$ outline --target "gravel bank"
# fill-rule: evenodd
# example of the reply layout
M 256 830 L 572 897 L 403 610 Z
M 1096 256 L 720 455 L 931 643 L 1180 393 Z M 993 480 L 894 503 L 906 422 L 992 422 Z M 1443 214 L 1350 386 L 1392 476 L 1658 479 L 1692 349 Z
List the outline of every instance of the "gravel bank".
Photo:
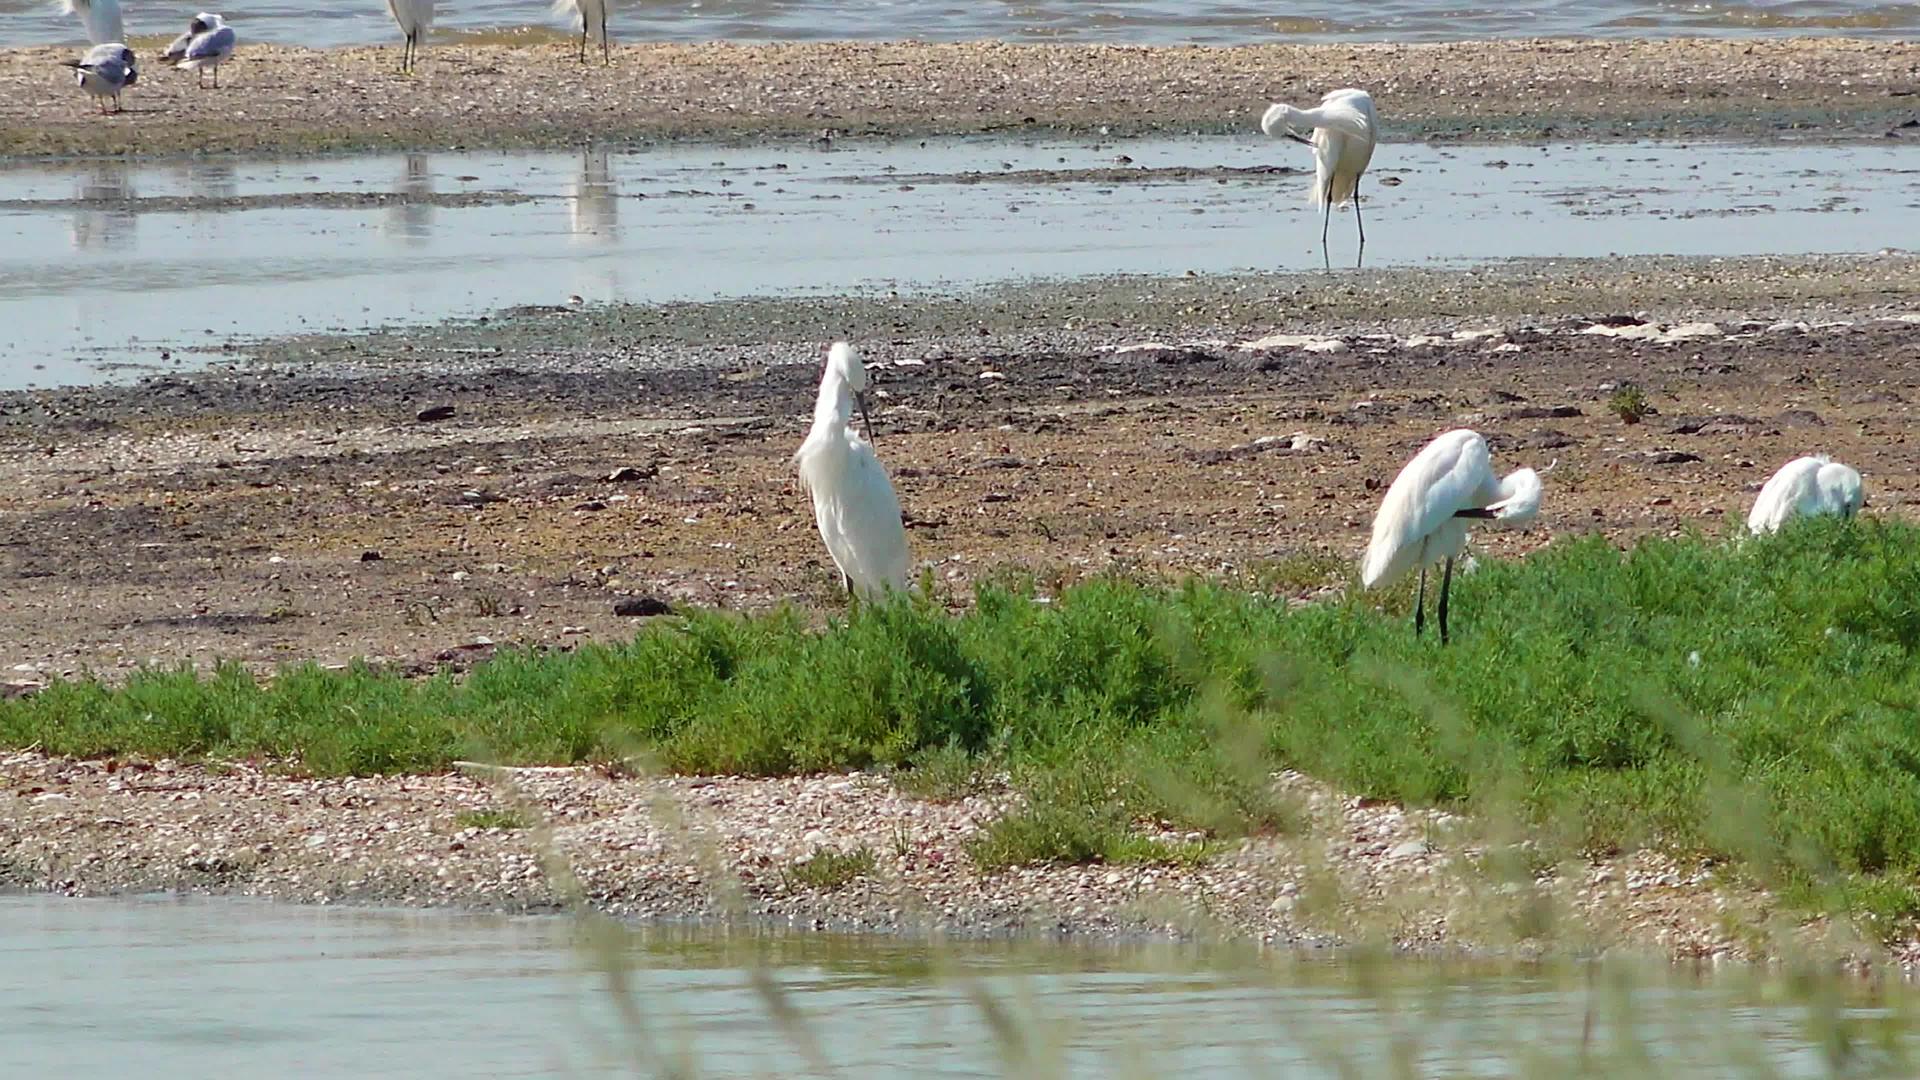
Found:
M 315 50 L 248 44 L 223 72 L 221 90 L 200 92 L 186 74 L 152 69 L 126 98 L 126 114 L 98 118 L 60 65 L 69 50 L 39 48 L 0 50 L 0 155 L 41 156 L 523 147 L 653 139 L 718 140 L 1108 130 L 1115 134 L 1249 131 L 1266 100 L 1302 99 L 1345 84 L 1373 90 L 1392 139 L 1790 138 L 1873 139 L 1914 135 L 1920 45 L 1859 40 L 1687 41 L 1513 41 L 1426 45 L 1380 44 L 1190 48 L 1081 45 L 925 44 L 626 45 L 618 48 L 613 69 L 578 65 L 568 45 L 453 45 L 428 49 L 416 78 L 395 73 L 396 49 Z
M 441 776 L 306 781 L 238 764 L 204 767 L 161 762 L 67 761 L 29 752 L 0 755 L 0 886 L 86 895 L 172 890 L 315 903 L 353 902 L 518 911 L 558 910 L 578 900 L 621 918 L 770 920 L 809 928 L 980 937 L 1239 939 L 1294 947 L 1366 941 L 1413 949 L 1539 947 L 1513 936 L 1522 916 L 1550 930 L 1554 947 L 1652 950 L 1678 958 L 1741 958 L 1772 947 L 1760 925 L 1770 907 L 1765 895 L 1717 881 L 1711 871 L 1647 853 L 1543 872 L 1530 883 L 1501 885 L 1482 868 L 1489 841 L 1463 819 L 1349 799 L 1296 773 L 1274 778 L 1301 811 L 1298 833 L 1245 841 L 1203 866 L 1039 866 L 984 874 L 965 852 L 967 838 L 1015 797 L 996 788 L 956 801 L 939 803 L 901 794 L 882 776 L 621 778 L 594 769 L 488 770 Z M 795 867 L 821 851 L 873 853 L 873 868 L 831 888 L 804 884 Z

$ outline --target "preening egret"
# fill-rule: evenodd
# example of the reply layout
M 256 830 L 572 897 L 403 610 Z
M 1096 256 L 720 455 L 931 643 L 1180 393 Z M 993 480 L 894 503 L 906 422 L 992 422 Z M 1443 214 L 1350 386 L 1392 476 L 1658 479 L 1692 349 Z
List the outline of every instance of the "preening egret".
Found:
M 96 99 L 103 114 L 107 112 L 106 101 L 111 98 L 115 112 L 120 110 L 119 95 L 124 88 L 134 85 L 137 79 L 136 61 L 133 51 L 121 43 L 111 42 L 93 46 L 81 61 L 64 61 L 64 65 L 76 69 L 76 83 L 87 93 Z
M 1473 430 L 1457 429 L 1438 436 L 1415 455 L 1393 480 L 1377 513 L 1362 572 L 1362 585 L 1369 589 L 1390 584 L 1417 567 L 1420 573 L 1415 622 L 1416 636 L 1425 628 L 1424 598 L 1427 568 L 1436 563 L 1445 563 L 1437 612 L 1442 644 L 1448 641 L 1448 600 L 1455 559 L 1464 551 L 1470 521 L 1485 518 L 1509 526 L 1523 525 L 1537 516 L 1543 491 L 1539 473 L 1528 467 L 1496 479 L 1485 439 Z
M 189 22 L 188 30 L 173 41 L 162 56 L 163 60 L 174 62 L 177 68 L 196 71 L 201 86 L 205 86 L 204 73 L 210 71 L 213 75 L 213 87 L 218 88 L 218 67 L 233 55 L 237 39 L 234 29 L 226 25 L 220 15 L 202 12 Z
M 590 35 L 598 38 L 603 56 L 603 64 L 610 64 L 610 45 L 607 26 L 608 16 L 614 0 L 555 0 L 553 11 L 559 16 L 572 18 L 577 24 L 580 34 L 579 61 L 584 64 L 587 60 L 587 43 Z
M 1328 92 L 1316 108 L 1301 109 L 1285 104 L 1272 104 L 1262 117 L 1261 128 L 1268 136 L 1294 139 L 1313 147 L 1317 177 L 1308 201 L 1323 208 L 1322 260 L 1330 270 L 1327 235 L 1333 206 L 1353 202 L 1359 236 L 1356 268 L 1362 264 L 1365 236 L 1360 206 L 1359 181 L 1370 163 L 1377 139 L 1377 120 L 1371 97 L 1363 90 L 1348 88 Z M 1311 128 L 1311 137 L 1304 137 L 1298 132 Z
M 811 493 L 818 528 L 850 594 L 857 592 L 865 599 L 878 599 L 889 589 L 906 591 L 911 564 L 900 506 L 888 477 L 871 444 L 850 427 L 855 406 L 866 416 L 862 394 L 868 382 L 858 355 L 847 342 L 837 342 L 830 348 L 817 398 L 811 429 L 794 457 L 802 486 Z
M 1821 455 L 1800 457 L 1784 465 L 1763 486 L 1749 514 L 1748 527 L 1753 535 L 1776 532 L 1790 517 L 1829 514 L 1852 516 L 1865 504 L 1861 475 L 1852 468 Z
M 434 0 L 387 0 L 387 9 L 404 36 L 403 61 L 400 69 L 403 74 L 413 73 L 419 47 L 434 18 Z
M 125 34 L 121 10 L 117 0 L 66 0 L 61 11 L 65 14 L 74 14 L 78 16 L 91 42 L 96 45 L 125 42 Z

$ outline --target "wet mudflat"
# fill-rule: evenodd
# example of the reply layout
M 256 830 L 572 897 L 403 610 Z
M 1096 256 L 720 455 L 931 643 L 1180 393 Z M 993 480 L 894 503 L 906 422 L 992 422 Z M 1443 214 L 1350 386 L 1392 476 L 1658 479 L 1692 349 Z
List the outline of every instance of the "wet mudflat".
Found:
M 116 160 L 0 171 L 0 319 L 13 329 L 0 344 L 0 387 L 45 386 L 184 370 L 248 353 L 252 338 L 474 316 L 515 305 L 658 302 L 845 292 L 942 294 L 1015 280 L 1313 269 L 1321 264 L 1318 215 L 1305 201 L 1304 152 L 1257 136 L 1195 140 L 949 140 L 910 146 L 600 149 L 574 154 L 424 154 L 270 162 L 207 160 L 142 166 Z M 1820 147 L 1641 144 L 1446 147 L 1409 143 L 1382 147 L 1367 187 L 1368 265 L 1375 267 L 1459 266 L 1513 258 L 1874 252 L 1895 239 L 1888 224 L 1912 213 L 1920 153 L 1901 145 Z M 1346 266 L 1355 258 L 1354 218 L 1343 212 L 1332 228 L 1332 258 Z

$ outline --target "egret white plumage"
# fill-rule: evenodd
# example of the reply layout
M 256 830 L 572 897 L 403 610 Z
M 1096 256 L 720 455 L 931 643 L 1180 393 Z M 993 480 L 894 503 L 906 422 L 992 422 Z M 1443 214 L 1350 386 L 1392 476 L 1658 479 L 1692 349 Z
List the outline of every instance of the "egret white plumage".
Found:
M 64 0 L 61 13 L 78 15 L 90 41 L 96 45 L 124 42 L 126 38 L 121 11 L 118 0 Z
M 77 84 L 98 102 L 101 114 L 107 112 L 106 102 L 111 98 L 114 112 L 120 110 L 120 94 L 122 90 L 135 84 L 137 77 L 136 59 L 132 49 L 116 41 L 93 46 L 81 61 L 63 61 L 64 65 L 75 69 Z
M 1370 95 L 1361 89 L 1345 88 L 1328 92 L 1317 107 L 1302 109 L 1285 104 L 1272 104 L 1262 117 L 1261 128 L 1268 136 L 1292 139 L 1309 145 L 1315 154 L 1316 180 L 1308 201 L 1323 208 L 1322 260 L 1331 268 L 1328 242 L 1331 208 L 1349 202 L 1353 203 L 1359 237 L 1356 268 L 1364 256 L 1365 233 L 1360 206 L 1359 182 L 1371 161 L 1377 138 L 1377 119 Z M 1311 128 L 1311 137 L 1301 136 L 1300 131 Z
M 1823 455 L 1800 457 L 1781 467 L 1763 486 L 1749 514 L 1748 529 L 1754 535 L 1776 532 L 1791 517 L 1833 514 L 1852 517 L 1864 504 L 1864 492 L 1860 473 Z
M 434 0 L 387 0 L 387 9 L 404 36 L 403 58 L 400 70 L 404 73 L 413 73 L 419 47 L 434 18 L 435 8 Z
M 195 16 L 189 23 L 188 30 L 173 41 L 162 55 L 163 60 L 174 63 L 177 68 L 196 71 L 201 86 L 205 86 L 204 73 L 210 71 L 213 75 L 213 87 L 218 88 L 218 67 L 233 55 L 237 40 L 235 31 L 224 23 L 222 16 L 204 12 Z
M 1494 474 L 1485 438 L 1472 430 L 1456 429 L 1438 436 L 1412 458 L 1391 483 L 1375 519 L 1362 570 L 1362 585 L 1369 589 L 1390 584 L 1417 567 L 1420 575 L 1415 622 L 1416 636 L 1425 628 L 1424 598 L 1427 568 L 1436 563 L 1445 564 L 1437 612 L 1442 644 L 1448 641 L 1448 601 L 1455 560 L 1464 552 L 1470 521 L 1489 520 L 1508 526 L 1524 525 L 1538 515 L 1543 489 L 1539 473 L 1528 467 L 1499 478 Z
M 610 64 L 610 43 L 607 24 L 613 0 L 555 0 L 553 9 L 556 16 L 571 17 L 580 32 L 579 59 L 582 64 L 587 63 L 587 44 L 590 35 L 597 38 L 603 55 L 603 64 Z
M 849 593 L 870 600 L 881 598 L 888 589 L 906 591 L 911 564 L 900 506 L 889 479 L 870 442 L 850 427 L 855 407 L 865 416 L 863 394 L 868 381 L 858 355 L 847 342 L 837 342 L 830 348 L 816 402 L 811 429 L 794 457 L 802 486 L 811 493 L 818 529 Z

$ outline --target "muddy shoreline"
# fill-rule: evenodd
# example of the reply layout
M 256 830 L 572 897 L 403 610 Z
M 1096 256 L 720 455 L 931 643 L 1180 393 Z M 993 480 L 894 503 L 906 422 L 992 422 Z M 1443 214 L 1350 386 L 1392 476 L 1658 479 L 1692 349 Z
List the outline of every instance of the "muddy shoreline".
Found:
M 922 299 L 825 298 L 525 311 L 438 327 L 287 339 L 250 346 L 261 360 L 131 385 L 0 393 L 0 582 L 6 582 L 8 630 L 0 673 L 20 682 L 89 671 L 110 677 L 144 664 L 373 660 L 429 668 L 485 642 L 547 647 L 633 630 L 613 608 L 630 596 L 733 609 L 833 606 L 833 577 L 787 463 L 809 413 L 817 356 L 838 335 L 861 342 L 876 377 L 873 420 L 909 516 L 915 556 L 961 604 L 971 583 L 1012 568 L 1070 578 L 1115 566 L 1157 574 L 1262 575 L 1277 566 L 1321 566 L 1293 587 L 1308 596 L 1360 552 L 1374 495 L 1412 448 L 1446 426 L 1473 424 L 1522 464 L 1560 459 L 1562 498 L 1531 533 L 1488 538 L 1497 551 L 1521 551 L 1565 532 L 1603 531 L 1620 539 L 1679 528 L 1719 529 L 1779 461 L 1820 449 L 1862 468 L 1877 512 L 1904 514 L 1920 465 L 1902 434 L 1916 395 L 1920 258 L 1885 256 L 1810 260 L 1666 260 L 1599 267 L 1551 263 L 1466 272 L 1085 282 Z M 1607 408 L 1614 387 L 1639 384 L 1656 414 L 1626 425 Z M 1587 332 L 1597 323 L 1634 324 L 1631 337 Z M 1700 336 L 1665 338 L 1663 329 L 1702 323 Z
M 1368 87 L 1380 103 L 1388 140 L 1577 140 L 1610 139 L 1874 140 L 1920 136 L 1920 44 L 1846 39 L 1683 41 L 1553 41 L 1216 47 L 879 43 L 621 45 L 611 70 L 578 65 L 568 44 L 460 44 L 428 49 L 418 76 L 399 76 L 392 48 L 307 49 L 248 44 L 222 73 L 222 89 L 202 92 L 178 72 L 153 71 L 127 97 L 125 114 L 99 118 L 59 64 L 71 51 L 44 47 L 0 50 L 0 155 L 13 158 L 559 147 L 591 142 L 712 141 L 1072 132 L 1129 135 L 1256 132 L 1257 116 L 1267 100 L 1302 100 L 1343 84 Z

